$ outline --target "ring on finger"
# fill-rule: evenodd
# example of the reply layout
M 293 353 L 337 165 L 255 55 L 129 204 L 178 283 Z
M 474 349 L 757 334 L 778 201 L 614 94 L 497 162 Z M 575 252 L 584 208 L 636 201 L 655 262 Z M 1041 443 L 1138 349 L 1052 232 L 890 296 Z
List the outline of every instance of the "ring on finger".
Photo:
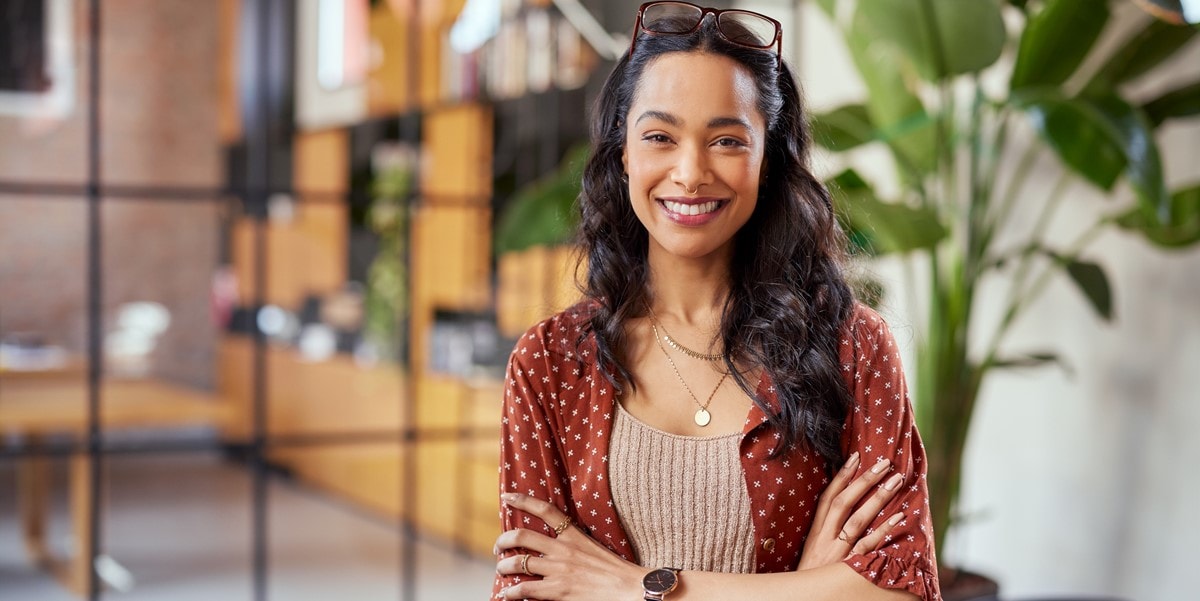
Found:
M 848 544 L 849 544 L 848 536 L 844 529 L 839 532 L 837 539 Z
M 520 565 L 520 569 L 522 573 L 528 576 L 533 576 L 534 574 L 528 570 L 528 562 L 531 556 L 530 554 L 523 554 L 521 560 Z
M 559 536 L 571 526 L 571 522 L 569 518 L 562 520 L 562 522 L 554 527 L 554 532 L 556 537 Z

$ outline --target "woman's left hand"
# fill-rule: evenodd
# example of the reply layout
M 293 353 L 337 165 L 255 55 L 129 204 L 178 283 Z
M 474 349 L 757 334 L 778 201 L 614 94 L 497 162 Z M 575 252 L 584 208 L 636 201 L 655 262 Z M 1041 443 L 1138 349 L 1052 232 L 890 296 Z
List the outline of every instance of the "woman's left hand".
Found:
M 497 571 L 503 575 L 521 575 L 540 576 L 541 580 L 525 580 L 503 590 L 504 599 L 537 599 L 545 601 L 609 601 L 616 598 L 638 599 L 642 597 L 641 579 L 648 570 L 625 560 L 610 551 L 572 524 L 562 511 L 546 501 L 515 493 L 501 495 L 503 504 L 541 519 L 552 528 L 562 525 L 561 533 L 553 537 L 522 528 L 506 531 L 497 538 L 495 551 L 502 557 L 508 550 L 521 549 L 523 553 L 501 558 L 497 563 Z

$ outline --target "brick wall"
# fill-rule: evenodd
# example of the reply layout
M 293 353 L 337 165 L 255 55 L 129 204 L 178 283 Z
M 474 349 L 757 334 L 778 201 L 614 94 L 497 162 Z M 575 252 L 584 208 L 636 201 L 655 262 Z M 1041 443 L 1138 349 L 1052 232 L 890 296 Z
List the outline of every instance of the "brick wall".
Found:
M 101 66 L 102 180 L 110 184 L 217 187 L 222 183 L 222 159 L 217 133 L 217 3 L 188 0 L 106 0 L 103 5 Z M 152 358 L 156 373 L 202 386 L 212 385 L 216 333 L 208 315 L 208 285 L 218 261 L 220 202 L 106 199 L 102 214 L 105 317 L 110 325 L 117 306 L 130 301 L 159 301 L 172 312 L 172 323 Z M 86 334 L 86 205 L 81 198 L 0 196 L 0 336 L 18 332 L 36 332 L 75 351 L 83 351 Z M 0 116 L 0 181 L 83 183 L 86 177 L 87 12 L 85 2 L 74 3 L 76 88 L 74 109 L 66 119 L 54 120 Z

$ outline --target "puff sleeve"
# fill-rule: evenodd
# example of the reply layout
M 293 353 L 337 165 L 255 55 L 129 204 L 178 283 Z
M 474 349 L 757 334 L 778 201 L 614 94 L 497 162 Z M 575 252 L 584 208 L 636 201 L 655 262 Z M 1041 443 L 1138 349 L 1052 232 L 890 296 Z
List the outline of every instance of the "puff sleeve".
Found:
M 559 446 L 554 435 L 557 415 L 551 365 L 541 332 L 542 325 L 532 329 L 520 339 L 509 360 L 505 382 L 501 423 L 500 493 L 517 492 L 548 501 L 572 516 L 574 512 L 568 502 L 569 488 Z M 537 530 L 539 526 L 544 534 L 551 535 L 553 530 L 538 518 L 502 505 L 500 513 L 502 531 L 522 528 Z M 492 599 L 501 599 L 500 590 L 532 577 L 520 575 L 495 576 Z M 517 555 L 518 551 L 510 551 L 507 555 Z
M 869 528 L 879 528 L 886 519 L 899 512 L 904 511 L 904 519 L 896 525 L 883 547 L 865 554 L 852 554 L 843 561 L 865 578 L 880 587 L 908 591 L 927 601 L 940 599 L 926 477 L 927 465 L 924 448 L 917 430 L 897 346 L 890 330 L 882 318 L 871 309 L 860 305 L 842 343 L 843 370 L 852 391 L 854 403 L 845 425 L 843 444 L 847 454 L 857 451 L 862 455 L 861 471 L 884 459 L 890 459 L 894 471 L 905 475 L 901 490 L 877 516 Z

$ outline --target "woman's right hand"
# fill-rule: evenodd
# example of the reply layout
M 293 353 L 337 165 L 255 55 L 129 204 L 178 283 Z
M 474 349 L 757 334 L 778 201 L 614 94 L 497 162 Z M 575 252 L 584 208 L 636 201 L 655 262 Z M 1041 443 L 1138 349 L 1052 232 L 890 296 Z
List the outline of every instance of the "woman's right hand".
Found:
M 868 526 L 874 521 L 885 504 L 893 498 L 903 482 L 903 475 L 899 473 L 891 475 L 882 486 L 875 486 L 889 473 L 890 461 L 883 460 L 864 472 L 858 479 L 852 479 L 860 464 L 858 452 L 850 456 L 820 496 L 816 515 L 803 549 L 798 570 L 811 569 L 838 562 L 853 553 L 865 553 L 876 549 L 886 541 L 888 533 L 904 518 L 903 512 L 895 514 L 880 526 L 867 533 Z M 861 501 L 862 506 L 854 510 Z

